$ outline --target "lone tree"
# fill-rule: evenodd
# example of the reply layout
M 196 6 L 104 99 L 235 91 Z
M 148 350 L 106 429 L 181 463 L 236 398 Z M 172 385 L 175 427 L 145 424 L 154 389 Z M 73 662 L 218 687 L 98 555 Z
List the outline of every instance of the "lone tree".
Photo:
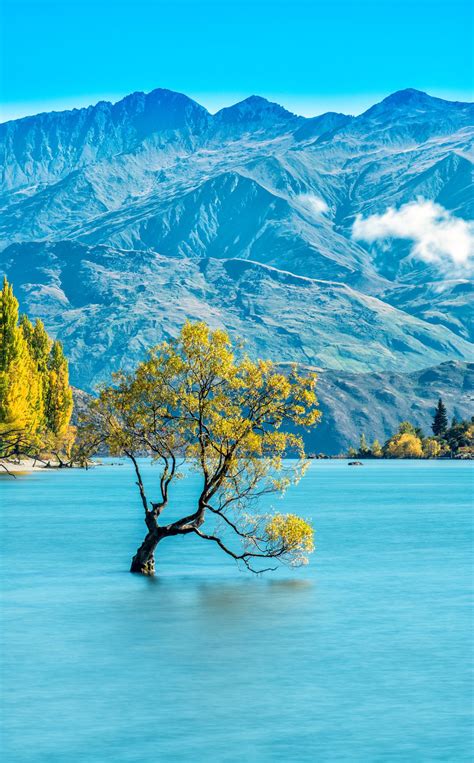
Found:
M 433 434 L 438 437 L 442 437 L 446 432 L 448 428 L 448 421 L 446 408 L 443 402 L 441 396 L 438 401 L 433 419 L 432 428 Z
M 192 534 L 219 547 L 222 551 L 254 572 L 267 571 L 267 559 L 298 565 L 306 563 L 308 554 L 314 550 L 313 529 L 304 519 L 292 514 L 259 514 L 252 510 L 258 497 L 283 491 L 302 476 L 306 463 L 302 438 L 293 431 L 298 427 L 313 427 L 320 417 L 315 394 L 315 376 L 299 376 L 295 367 L 288 376 L 277 371 L 271 361 L 236 360 L 227 334 L 220 330 L 212 331 L 203 323 L 187 323 L 183 327 L 177 340 L 166 342 L 151 350 L 146 361 L 140 364 L 132 375 L 116 374 L 113 385 L 103 389 L 98 398 L 91 402 L 82 427 L 81 436 L 84 441 L 107 447 L 111 454 L 127 456 L 133 464 L 147 531 L 145 538 L 132 560 L 131 572 L 154 575 L 154 555 L 158 544 L 165 538 Z M 200 474 L 200 487 L 195 504 L 185 516 L 167 523 L 163 521 L 174 481 L 180 477 L 180 468 L 185 461 Z M 139 458 L 144 455 L 150 455 L 157 468 L 157 494 L 150 499 L 143 481 Z M 287 453 L 298 457 L 291 468 L 282 461 Z

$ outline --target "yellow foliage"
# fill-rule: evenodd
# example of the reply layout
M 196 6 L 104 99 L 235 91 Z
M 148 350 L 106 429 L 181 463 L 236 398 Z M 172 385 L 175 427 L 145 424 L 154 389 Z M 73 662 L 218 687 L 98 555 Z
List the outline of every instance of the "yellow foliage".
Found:
M 57 342 L 55 342 L 52 349 L 50 367 L 47 379 L 46 410 L 46 414 L 47 426 L 56 436 L 60 437 L 64 435 L 68 428 L 71 417 L 73 406 L 72 390 L 69 385 L 68 366 L 67 362 Z
M 379 458 L 383 457 L 383 453 L 382 448 L 379 441 L 375 439 L 372 444 L 370 449 L 371 451 L 371 455 L 375 458 Z
M 228 335 L 222 330 L 211 331 L 206 324 L 186 322 L 176 340 L 165 342 L 150 351 L 147 359 L 131 374 L 116 374 L 114 386 L 104 388 L 97 399 L 91 403 L 88 416 L 81 429 L 81 440 L 105 445 L 113 455 L 123 454 L 132 459 L 147 452 L 162 465 L 161 502 L 166 502 L 169 480 L 175 476 L 175 460 L 182 457 L 192 464 L 202 477 L 202 490 L 192 526 L 183 521 L 186 532 L 198 530 L 207 510 L 227 519 L 225 526 L 234 528 L 240 537 L 258 549 L 238 557 L 248 563 L 248 556 L 275 556 L 291 563 L 303 563 L 306 554 L 313 550 L 312 529 L 299 517 L 278 515 L 263 528 L 261 518 L 256 517 L 256 526 L 244 521 L 241 513 L 248 503 L 262 495 L 283 491 L 302 476 L 307 465 L 302 438 L 295 430 L 314 426 L 320 418 L 315 391 L 316 375 L 299 375 L 295 366 L 285 375 L 269 361 L 236 357 Z M 282 463 L 287 455 L 298 456 L 290 465 Z M 142 485 L 141 499 L 146 506 Z
M 388 453 L 391 458 L 421 458 L 423 454 L 422 444 L 420 438 L 413 434 L 408 432 L 396 435 L 389 440 L 388 447 Z
M 267 536 L 271 543 L 280 545 L 283 553 L 291 553 L 292 557 L 291 562 L 292 565 L 304 564 L 308 562 L 307 555 L 313 552 L 315 547 L 314 542 L 314 530 L 305 520 L 293 514 L 275 514 L 266 525 L 265 530 Z
M 40 320 L 33 326 L 25 315 L 18 323 L 18 302 L 14 296 L 12 288 L 5 278 L 0 296 L 0 426 L 3 438 L 15 438 L 18 443 L 27 441 L 40 450 L 42 440 L 45 444 L 51 432 L 56 436 L 63 436 L 67 431 L 72 411 L 72 393 L 69 384 L 67 364 L 58 341 L 52 344 Z
M 22 329 L 18 324 L 18 302 L 14 296 L 11 285 L 4 279 L 3 289 L 0 294 L 0 422 L 10 428 L 36 430 L 41 422 L 41 408 L 40 381 L 26 341 Z
M 319 419 L 315 389 L 315 376 L 299 376 L 294 368 L 288 376 L 276 370 L 271 362 L 246 358 L 237 361 L 231 349 L 229 337 L 223 330 L 212 331 L 204 324 L 186 322 L 177 340 L 163 343 L 150 351 L 149 358 L 138 366 L 134 374 L 127 376 L 119 374 L 115 378 L 117 387 L 103 389 L 95 409 L 107 420 L 106 435 L 109 446 L 117 453 L 131 446 L 130 435 L 136 440 L 138 431 L 154 437 L 172 432 L 176 438 L 186 440 L 187 455 L 209 470 L 225 456 L 228 475 L 237 469 L 236 458 L 269 459 L 275 468 L 279 465 L 281 457 L 289 451 L 305 455 L 301 436 L 279 430 L 284 421 L 303 427 L 312 427 Z
M 441 453 L 441 447 L 438 441 L 434 438 L 427 438 L 423 440 L 423 455 L 427 458 L 437 458 Z

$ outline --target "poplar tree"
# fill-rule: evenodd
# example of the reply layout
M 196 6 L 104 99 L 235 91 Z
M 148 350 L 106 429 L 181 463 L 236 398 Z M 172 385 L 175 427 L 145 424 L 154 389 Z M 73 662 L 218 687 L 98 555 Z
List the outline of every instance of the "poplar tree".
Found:
M 378 439 L 374 439 L 370 449 L 371 453 L 374 458 L 381 458 L 383 455 L 383 453 L 381 445 Z
M 71 417 L 73 406 L 72 390 L 69 385 L 68 363 L 64 355 L 61 343 L 57 340 L 53 342 L 48 361 L 48 388 L 46 402 L 46 423 L 47 427 L 55 436 L 60 437 L 65 434 Z
M 52 346 L 52 342 L 45 329 L 43 322 L 39 319 L 37 319 L 31 333 L 31 338 L 29 342 L 30 351 L 33 358 L 38 365 L 38 369 L 41 374 L 45 374 L 47 372 L 49 355 Z
M 41 320 L 37 320 L 34 325 L 25 314 L 18 321 L 18 302 L 8 281 L 4 278 L 0 299 L 0 456 L 5 459 L 9 454 L 29 454 L 47 451 L 58 452 L 70 448 L 74 437 L 74 430 L 69 427 L 73 405 L 72 391 L 69 385 L 68 365 L 60 343 L 51 341 Z
M 31 348 L 33 343 L 33 339 L 34 327 L 30 320 L 26 314 L 22 314 L 20 320 L 20 326 L 23 333 L 23 336 L 27 344 L 31 355 Z
M 23 314 L 21 318 L 20 323 L 38 379 L 38 423 L 41 428 L 47 428 L 47 423 L 45 407 L 48 398 L 49 382 L 49 375 L 48 362 L 52 343 L 41 320 L 37 318 L 34 327 L 27 315 Z
M 39 396 L 39 378 L 33 363 L 22 328 L 18 324 L 18 302 L 14 296 L 11 286 L 4 277 L 3 287 L 0 296 L 0 424 L 19 429 L 27 428 L 34 430 L 40 425 Z

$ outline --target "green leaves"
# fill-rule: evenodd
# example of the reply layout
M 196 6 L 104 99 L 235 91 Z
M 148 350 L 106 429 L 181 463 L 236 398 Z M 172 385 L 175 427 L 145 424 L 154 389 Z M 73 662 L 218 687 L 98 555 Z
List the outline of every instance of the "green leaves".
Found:
M 112 454 L 125 454 L 135 462 L 138 455 L 149 454 L 161 470 L 159 502 L 142 498 L 145 505 L 165 505 L 168 499 L 168 485 L 180 474 L 176 469 L 177 458 L 187 459 L 202 476 L 202 488 L 195 512 L 170 525 L 169 534 L 194 532 L 219 544 L 227 553 L 249 565 L 249 556 L 271 557 L 300 564 L 312 549 L 312 529 L 299 517 L 278 515 L 266 528 L 253 531 L 242 511 L 261 496 L 283 492 L 303 475 L 306 464 L 302 437 L 294 431 L 296 427 L 312 427 L 320 418 L 315 392 L 316 376 L 299 376 L 295 367 L 285 376 L 269 361 L 237 358 L 226 333 L 220 330 L 211 331 L 206 324 L 186 322 L 176 340 L 164 343 L 150 350 L 148 357 L 131 375 L 115 374 L 113 386 L 105 387 L 92 403 L 82 429 L 90 441 L 105 444 Z M 224 520 L 225 526 L 250 545 L 257 544 L 257 550 L 236 554 L 227 549 L 221 538 L 207 536 L 199 531 L 208 511 Z M 287 454 L 299 457 L 289 468 L 282 463 Z

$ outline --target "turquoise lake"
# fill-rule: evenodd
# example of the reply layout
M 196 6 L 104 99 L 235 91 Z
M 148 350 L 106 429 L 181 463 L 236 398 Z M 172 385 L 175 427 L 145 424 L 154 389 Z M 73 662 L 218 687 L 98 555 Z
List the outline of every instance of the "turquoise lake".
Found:
M 2 540 L 1 683 L 3 706 L 2 760 L 6 763 L 217 763 L 232 762 L 268 763 L 418 761 L 472 762 L 472 567 L 472 465 L 458 462 L 374 461 L 355 469 L 340 461 L 314 461 L 302 482 L 273 504 L 280 510 L 298 512 L 315 522 L 317 549 L 309 566 L 293 571 L 285 568 L 258 578 L 242 571 L 210 542 L 188 538 L 166 539 L 158 549 L 156 580 L 129 574 L 129 563 L 146 530 L 130 466 L 102 466 L 89 471 L 69 470 L 0 479 L 0 520 Z M 196 492 L 195 476 L 180 483 L 176 493 L 177 512 L 188 511 Z M 147 485 L 152 485 L 154 470 L 145 467 Z

